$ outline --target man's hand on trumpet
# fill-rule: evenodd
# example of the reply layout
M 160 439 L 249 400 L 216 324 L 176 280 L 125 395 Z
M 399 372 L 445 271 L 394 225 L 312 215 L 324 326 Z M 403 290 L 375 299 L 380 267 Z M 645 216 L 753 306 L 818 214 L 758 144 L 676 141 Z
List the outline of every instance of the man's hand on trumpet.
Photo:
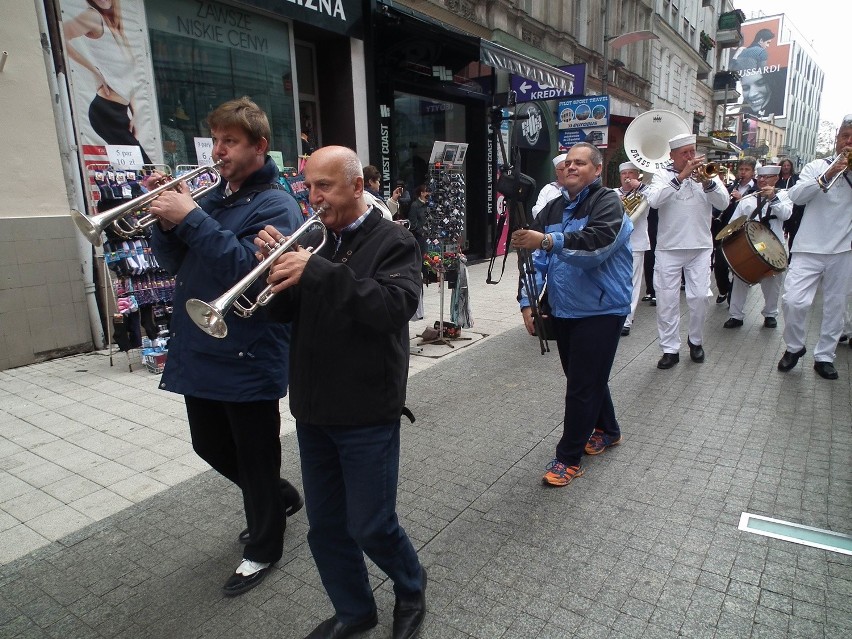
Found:
M 175 187 L 162 192 L 151 202 L 147 211 L 160 219 L 160 225 L 163 230 L 168 230 L 181 223 L 188 214 L 198 206 L 191 194 L 189 186 L 183 181 L 175 182 Z
M 702 165 L 705 161 L 705 155 L 700 155 L 686 161 L 684 167 L 677 176 L 680 182 L 684 182 L 688 179 L 692 178 L 696 169 Z
M 268 272 L 267 283 L 272 286 L 271 292 L 277 293 L 299 283 L 306 264 L 313 254 L 313 253 L 296 244 L 296 246 L 282 254 L 273 264 Z M 268 225 L 258 233 L 254 243 L 258 248 L 257 256 L 260 262 L 273 251 L 276 245 L 284 242 L 288 239 L 273 226 Z
M 847 170 L 849 163 L 849 157 L 852 152 L 852 147 L 845 147 L 838 155 L 833 162 L 824 175 L 825 180 L 830 182 L 832 178 L 846 170 Z

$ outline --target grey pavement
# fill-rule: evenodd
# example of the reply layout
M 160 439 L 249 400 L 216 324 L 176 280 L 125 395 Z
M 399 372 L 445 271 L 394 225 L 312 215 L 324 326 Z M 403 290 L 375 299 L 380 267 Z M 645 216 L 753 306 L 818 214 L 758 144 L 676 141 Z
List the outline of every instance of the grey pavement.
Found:
M 780 330 L 761 327 L 759 290 L 750 294 L 745 327 L 725 331 L 726 305 L 713 305 L 708 315 L 705 364 L 691 363 L 685 350 L 675 369 L 659 371 L 654 309 L 642 302 L 632 334 L 621 341 L 610 383 L 625 442 L 585 462 L 586 474 L 564 489 L 545 488 L 539 481 L 561 432 L 564 385 L 557 354 L 539 355 L 538 342 L 524 331 L 513 299 L 515 282 L 507 276 L 498 286 L 486 285 L 484 263 L 470 267 L 474 328 L 462 333 L 476 339 L 429 347 L 411 359 L 408 402 L 418 421 L 404 424 L 398 512 L 429 570 L 428 615 L 422 638 L 677 637 L 852 637 L 852 557 L 738 531 L 740 513 L 748 512 L 849 534 L 852 530 L 852 348 L 838 347 L 839 381 L 824 381 L 814 373 L 810 353 L 787 375 L 774 368 L 784 349 Z M 219 590 L 242 556 L 235 535 L 245 526 L 239 493 L 191 452 L 181 397 L 156 390 L 157 377 L 138 364 L 131 373 L 120 355 L 111 368 L 105 353 L 93 353 L 0 372 L 0 637 L 302 637 L 331 612 L 307 546 L 304 511 L 288 520 L 284 557 L 261 586 L 232 600 Z M 394 593 L 381 572 L 370 567 L 382 623 L 365 638 L 388 637 Z M 285 400 L 282 475 L 300 486 L 298 452 Z M 438 318 L 438 288 L 426 288 L 426 319 L 412 323 L 412 337 Z M 811 351 L 821 313 L 815 307 L 807 344 Z

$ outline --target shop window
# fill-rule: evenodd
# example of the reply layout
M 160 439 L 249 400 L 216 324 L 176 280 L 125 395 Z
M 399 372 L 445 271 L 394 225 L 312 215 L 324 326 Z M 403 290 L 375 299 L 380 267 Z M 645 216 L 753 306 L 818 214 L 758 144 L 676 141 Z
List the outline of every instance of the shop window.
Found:
M 149 0 L 146 5 L 157 98 L 164 143 L 164 158 L 169 165 L 197 162 L 194 137 L 210 137 L 205 118 L 215 107 L 228 100 L 247 95 L 268 114 L 272 131 L 269 150 L 282 152 L 284 165 L 298 166 L 297 132 L 295 113 L 290 24 L 210 1 L 200 3 L 189 0 Z

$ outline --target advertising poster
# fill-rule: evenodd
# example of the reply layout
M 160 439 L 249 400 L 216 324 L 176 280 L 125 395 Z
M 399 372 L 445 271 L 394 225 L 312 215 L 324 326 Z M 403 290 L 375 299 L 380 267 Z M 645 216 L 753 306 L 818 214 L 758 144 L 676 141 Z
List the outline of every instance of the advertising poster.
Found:
M 145 164 L 162 162 L 160 137 L 144 7 L 142 0 L 104 1 L 90 4 L 84 0 L 59 0 L 61 23 L 76 130 L 85 165 L 111 162 L 106 147 L 110 145 L 139 147 L 139 156 Z M 99 195 L 92 181 L 91 199 L 96 200 Z
M 609 96 L 596 96 L 592 97 L 562 101 L 558 102 L 557 119 L 559 131 L 559 147 L 562 152 L 580 142 L 588 142 L 600 148 L 606 148 L 608 143 L 609 107 Z
M 782 15 L 745 22 L 741 27 L 744 45 L 733 53 L 728 70 L 737 71 L 740 75 L 738 90 L 741 95 L 739 103 L 741 112 L 761 117 L 771 116 L 785 117 L 785 109 L 790 52 L 789 33 L 782 28 Z

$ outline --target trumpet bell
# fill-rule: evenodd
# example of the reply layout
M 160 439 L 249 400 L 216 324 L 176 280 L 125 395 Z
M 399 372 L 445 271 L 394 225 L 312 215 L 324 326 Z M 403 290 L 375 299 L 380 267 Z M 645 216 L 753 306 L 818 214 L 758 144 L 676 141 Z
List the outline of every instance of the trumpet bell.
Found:
M 655 171 L 667 167 L 671 162 L 668 141 L 676 135 L 692 133 L 690 126 L 676 113 L 665 110 L 651 110 L 637 116 L 626 129 L 624 137 L 624 148 L 629 160 L 643 171 Z
M 226 337 L 228 333 L 227 325 L 224 319 L 224 313 L 211 304 L 195 298 L 188 300 L 185 307 L 190 318 L 200 329 L 212 336 L 220 339 Z
M 91 220 L 94 219 L 87 216 L 76 209 L 71 209 L 71 217 L 78 229 L 93 246 L 98 247 L 102 245 L 102 233 L 105 227 Z

